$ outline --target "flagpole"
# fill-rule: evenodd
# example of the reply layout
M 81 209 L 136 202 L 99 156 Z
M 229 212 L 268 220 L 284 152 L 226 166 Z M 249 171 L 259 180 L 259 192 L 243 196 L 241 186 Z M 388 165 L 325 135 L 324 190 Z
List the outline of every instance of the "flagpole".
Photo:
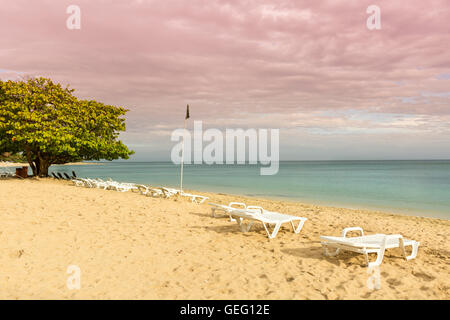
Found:
M 182 147 L 182 154 L 181 165 L 180 182 L 180 192 L 183 193 L 183 177 L 184 159 L 184 155 L 185 139 L 186 127 L 186 123 L 187 119 L 185 117 L 184 124 L 183 140 Z

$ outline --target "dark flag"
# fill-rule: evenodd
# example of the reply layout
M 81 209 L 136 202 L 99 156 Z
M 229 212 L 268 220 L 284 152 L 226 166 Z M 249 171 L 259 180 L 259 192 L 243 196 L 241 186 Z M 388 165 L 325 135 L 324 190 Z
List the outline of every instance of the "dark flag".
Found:
M 186 120 L 190 118 L 189 111 L 189 105 L 187 105 L 186 116 L 185 118 Z

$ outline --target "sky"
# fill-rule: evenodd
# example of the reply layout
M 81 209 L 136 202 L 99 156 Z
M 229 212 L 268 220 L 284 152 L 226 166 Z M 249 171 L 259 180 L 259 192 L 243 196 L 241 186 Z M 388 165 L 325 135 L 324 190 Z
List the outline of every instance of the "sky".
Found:
M 450 4 L 448 0 L 381 0 L 263 1 L 191 0 L 187 1 L 155 0 L 13 0 L 0 0 L 0 79 L 4 80 L 27 76 L 44 76 L 72 87 L 79 98 L 90 99 L 127 108 L 127 132 L 120 137 L 136 153 L 132 159 L 139 161 L 169 160 L 171 148 L 176 144 L 169 139 L 173 130 L 183 127 L 186 104 L 190 105 L 190 129 L 194 120 L 203 121 L 203 128 L 265 128 L 280 129 L 280 160 L 408 159 L 450 159 Z M 81 28 L 72 30 L 66 27 L 68 5 L 78 5 L 81 11 Z M 369 30 L 365 21 L 373 14 L 365 12 L 370 5 L 378 5 L 381 15 L 381 29 Z

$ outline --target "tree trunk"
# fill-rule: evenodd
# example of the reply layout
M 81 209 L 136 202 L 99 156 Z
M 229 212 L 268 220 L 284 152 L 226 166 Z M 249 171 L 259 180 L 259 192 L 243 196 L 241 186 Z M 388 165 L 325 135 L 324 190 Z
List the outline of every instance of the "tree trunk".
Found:
M 48 177 L 48 170 L 51 164 L 47 160 L 43 159 L 40 159 L 39 173 L 39 177 Z
M 37 156 L 34 160 L 34 165 L 36 169 L 36 173 L 35 176 L 39 176 L 40 174 L 40 168 L 41 170 L 40 162 L 41 162 L 39 158 Z
M 33 176 L 37 176 L 38 174 L 37 168 L 36 167 L 33 161 L 31 156 L 31 152 L 29 148 L 27 146 L 26 151 L 26 155 L 27 161 L 29 164 L 32 170 L 33 174 Z

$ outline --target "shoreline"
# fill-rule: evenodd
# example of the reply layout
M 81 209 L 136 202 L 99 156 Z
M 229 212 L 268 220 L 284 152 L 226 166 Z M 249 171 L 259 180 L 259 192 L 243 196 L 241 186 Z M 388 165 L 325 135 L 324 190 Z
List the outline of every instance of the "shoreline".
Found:
M 440 218 L 428 216 L 424 216 L 418 215 L 412 213 L 410 214 L 403 212 L 397 212 L 390 209 L 382 210 L 366 207 L 362 207 L 341 206 L 323 203 L 316 203 L 307 201 L 303 201 L 292 199 L 283 199 L 275 197 L 254 196 L 250 195 L 243 195 L 230 193 L 201 191 L 199 190 L 185 189 L 190 193 L 194 193 L 198 194 L 223 196 L 229 198 L 234 198 L 251 199 L 252 201 L 256 201 L 279 202 L 294 205 L 300 205 L 314 207 L 321 207 L 330 209 L 341 210 L 346 210 L 362 212 L 372 214 L 370 213 L 375 213 L 383 215 L 392 216 L 414 217 L 416 218 L 431 219 L 450 222 L 450 219 Z
M 189 193 L 204 194 L 224 196 L 227 197 L 252 199 L 254 201 L 258 200 L 267 201 L 272 201 L 279 202 L 290 203 L 294 205 L 301 205 L 322 207 L 339 210 L 348 210 L 370 212 L 375 212 L 381 214 L 410 217 L 415 217 L 429 219 L 435 219 L 445 221 L 450 221 L 450 214 L 448 218 L 436 217 L 430 216 L 420 215 L 413 212 L 409 213 L 400 211 L 402 209 L 391 209 L 387 208 L 383 210 L 371 207 L 357 206 L 358 205 L 353 206 L 349 204 L 347 205 L 337 205 L 331 204 L 326 201 L 321 202 L 305 201 L 295 199 L 291 198 L 275 197 L 254 195 L 233 193 L 221 192 L 216 192 L 204 191 L 200 189 L 184 189 L 184 191 L 188 191 Z M 439 215 L 446 214 L 441 212 L 432 212 Z M 176 189 L 178 186 L 168 186 Z
M 289 203 L 296 205 L 304 205 L 311 206 L 324 207 L 332 209 L 343 210 L 352 210 L 368 212 L 374 212 L 382 214 L 399 216 L 414 217 L 430 219 L 435 219 L 445 221 L 450 221 L 450 215 L 448 219 L 444 218 L 420 215 L 416 214 L 412 212 L 410 213 L 402 212 L 401 209 L 388 209 L 383 210 L 375 208 L 361 206 L 344 205 L 336 205 L 328 203 L 324 200 L 322 203 L 310 201 L 304 201 L 288 198 L 277 197 L 263 196 L 240 194 L 229 193 L 223 192 L 212 192 L 190 189 L 185 189 L 191 193 L 219 195 L 230 197 L 254 199 L 254 200 L 273 201 Z M 439 214 L 446 214 L 439 212 L 433 212 Z M 394 211 L 399 210 L 401 211 Z
M 0 289 L 0 299 L 12 298 L 17 299 L 37 298 L 42 299 L 340 299 L 450 299 L 450 282 L 448 240 L 450 221 L 365 210 L 355 210 L 215 193 L 197 192 L 210 198 L 201 206 L 184 199 L 165 199 L 148 197 L 135 193 L 76 187 L 69 182 L 50 179 L 0 180 L 0 194 L 9 196 L 0 198 L 0 211 L 4 214 L 0 234 L 0 261 L 8 277 L 3 279 Z M 319 235 L 339 235 L 343 228 L 359 226 L 367 233 L 401 234 L 409 239 L 420 241 L 419 252 L 416 260 L 404 261 L 400 249 L 391 249 L 386 252 L 381 268 L 381 289 L 373 291 L 367 288 L 368 274 L 363 255 L 344 252 L 335 257 L 324 257 Z M 208 202 L 227 204 L 232 201 L 244 202 L 248 205 L 257 205 L 269 210 L 308 218 L 301 232 L 295 235 L 289 227 L 282 227 L 276 238 L 268 240 L 262 225 L 257 223 L 249 232 L 244 233 L 224 215 L 213 219 Z M 68 265 L 78 265 L 82 271 L 81 290 L 68 290 L 66 286 Z

